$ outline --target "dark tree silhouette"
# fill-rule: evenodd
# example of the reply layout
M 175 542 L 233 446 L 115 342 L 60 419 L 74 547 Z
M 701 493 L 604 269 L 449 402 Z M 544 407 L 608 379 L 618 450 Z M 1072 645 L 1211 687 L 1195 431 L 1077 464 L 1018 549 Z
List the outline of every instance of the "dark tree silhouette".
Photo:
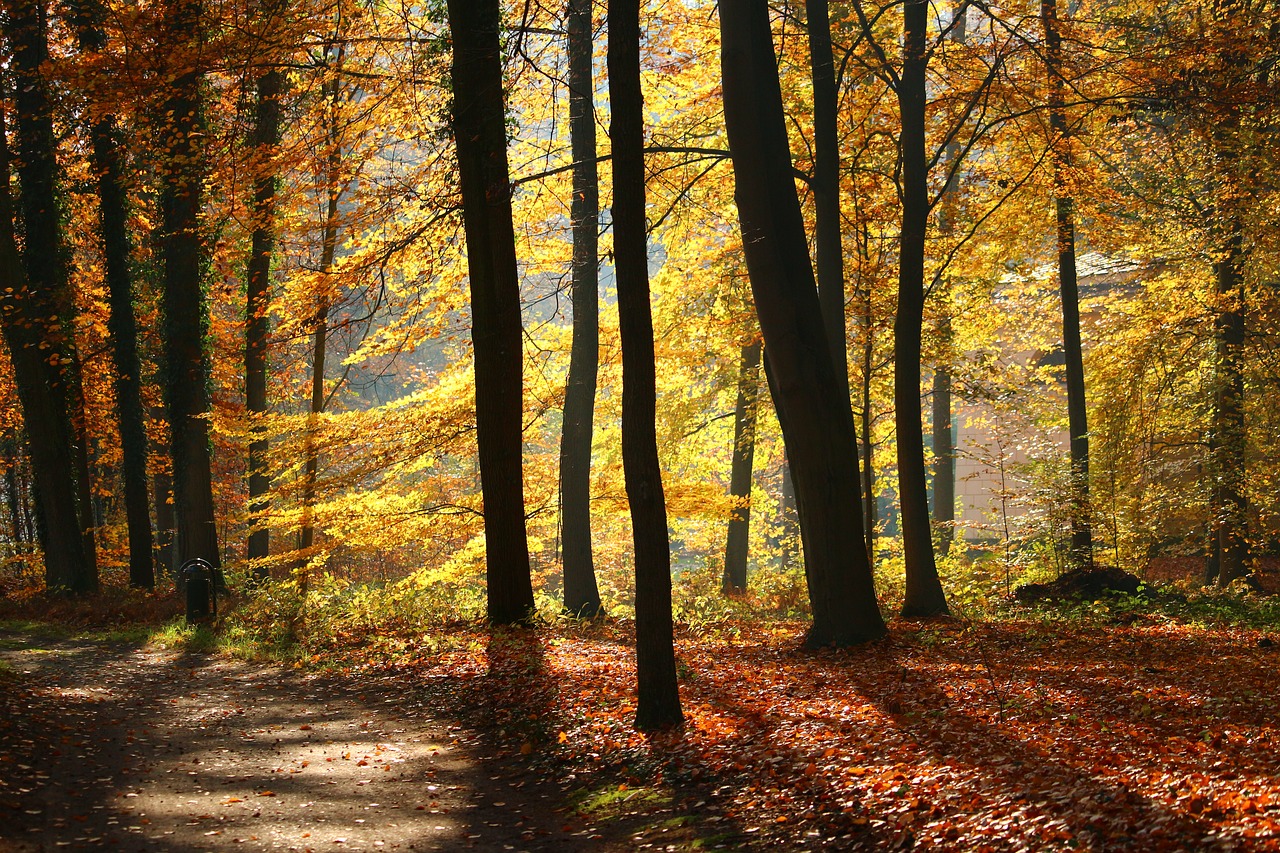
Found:
M 885 629 L 877 604 L 861 524 L 856 441 L 850 402 L 832 362 L 795 186 L 767 5 L 763 0 L 743 0 L 721 5 L 722 65 L 725 117 L 736 182 L 735 193 L 750 281 L 763 335 L 770 386 L 782 428 L 796 489 L 813 620 L 806 642 L 811 645 L 846 645 L 880 637 Z
M 522 472 L 522 376 L 523 358 L 519 287 L 511 209 L 511 187 L 507 157 L 501 54 L 499 40 L 500 16 L 498 0 L 448 0 L 448 15 L 453 44 L 453 128 L 459 165 L 470 284 L 475 365 L 477 435 L 484 502 L 489 620 L 498 624 L 526 622 L 534 608 L 526 535 Z

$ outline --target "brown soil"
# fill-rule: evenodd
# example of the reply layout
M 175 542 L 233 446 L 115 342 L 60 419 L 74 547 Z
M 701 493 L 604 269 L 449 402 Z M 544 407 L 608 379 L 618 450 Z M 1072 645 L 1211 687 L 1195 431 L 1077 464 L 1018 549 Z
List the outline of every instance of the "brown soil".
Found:
M 54 640 L 25 635 L 0 635 L 0 851 L 84 849 L 186 851 L 275 849 L 300 851 L 381 850 L 628 850 L 653 844 L 625 821 L 596 825 L 572 806 L 568 787 L 537 775 L 520 758 L 486 759 L 459 726 L 423 717 L 403 690 L 395 694 L 369 689 L 355 678 L 308 677 L 289 670 L 214 656 L 82 640 Z M 691 839 L 665 836 L 681 848 Z

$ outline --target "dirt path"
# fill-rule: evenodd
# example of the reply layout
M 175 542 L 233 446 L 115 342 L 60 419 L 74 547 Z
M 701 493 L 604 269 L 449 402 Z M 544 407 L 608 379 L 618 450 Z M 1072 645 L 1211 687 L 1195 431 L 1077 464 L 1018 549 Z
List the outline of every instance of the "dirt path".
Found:
M 23 635 L 0 635 L 0 851 L 90 849 L 182 851 L 276 849 L 301 851 L 376 850 L 579 850 L 626 849 L 574 820 L 559 787 L 524 773 L 519 763 L 498 766 L 476 759 L 445 724 L 408 718 L 397 696 L 360 691 L 355 682 L 305 677 L 285 670 L 204 655 L 77 640 L 52 640 Z

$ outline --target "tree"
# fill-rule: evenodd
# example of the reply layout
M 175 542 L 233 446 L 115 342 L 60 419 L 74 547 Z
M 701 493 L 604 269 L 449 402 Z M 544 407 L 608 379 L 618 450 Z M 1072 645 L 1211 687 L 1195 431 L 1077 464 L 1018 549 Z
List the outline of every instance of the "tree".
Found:
M 130 585 L 143 588 L 155 587 L 155 557 L 147 488 L 147 436 L 141 389 L 142 385 L 132 267 L 132 242 L 128 224 L 128 202 L 123 169 L 125 153 L 123 135 L 116 119 L 102 105 L 94 104 L 96 114 L 91 123 L 92 158 L 98 186 L 100 234 L 110 309 L 109 331 L 114 359 L 116 404 L 120 433 L 124 495 L 130 555 Z M 82 52 L 95 59 L 106 49 L 106 36 L 103 30 L 105 11 L 99 2 L 70 0 L 69 5 Z
M 848 394 L 843 392 L 832 361 L 794 182 L 767 5 L 763 0 L 744 1 L 721 6 L 722 66 L 725 123 L 734 167 L 735 191 L 746 261 L 763 336 L 771 385 L 795 481 L 813 622 L 805 642 L 811 646 L 846 645 L 877 638 L 884 633 L 862 533 L 855 433 Z
M 847 396 L 849 392 L 844 278 L 840 199 L 840 160 L 838 126 L 839 95 L 831 41 L 831 27 L 827 0 L 806 0 L 807 27 L 813 88 L 814 164 L 810 186 L 815 202 L 815 268 L 820 304 L 834 371 Z
M 312 351 L 311 390 L 305 443 L 301 525 L 298 544 L 304 561 L 309 559 L 314 543 L 313 509 L 315 502 L 319 460 L 315 440 L 319 416 L 324 412 L 328 397 L 325 386 L 325 373 L 329 327 L 328 321 L 332 302 L 332 288 L 329 280 L 335 260 L 339 226 L 339 206 L 343 191 L 340 181 L 342 150 L 340 105 L 343 89 L 341 73 L 345 54 L 345 44 L 339 43 L 325 45 L 324 57 L 332 75 L 321 89 L 328 111 L 324 157 L 324 177 L 325 211 L 321 239 L 320 275 L 321 281 L 312 321 Z
M 268 313 L 271 289 L 271 265 L 276 235 L 275 215 L 277 182 L 275 159 L 281 136 L 281 100 L 285 78 L 280 69 L 269 63 L 257 68 L 255 116 L 252 144 L 256 170 L 252 218 L 251 252 L 246 271 L 245 399 L 247 412 L 252 420 L 248 464 L 249 513 L 253 526 L 247 545 L 247 559 L 261 561 L 269 555 L 269 530 L 262 518 L 269 506 L 270 477 L 267 470 L 268 440 L 261 420 L 267 412 L 268 347 L 270 328 Z M 267 0 L 259 11 L 259 23 L 265 30 L 257 35 L 262 42 L 287 5 L 283 0 Z M 259 562 L 254 565 L 255 576 L 265 577 L 265 563 Z
M 14 345 L 24 350 L 38 348 L 38 367 L 23 382 L 36 381 L 48 385 L 42 404 L 27 394 L 33 405 L 28 417 L 28 435 L 49 430 L 51 442 L 59 448 L 41 463 L 66 465 L 65 469 L 48 471 L 39 486 L 47 531 L 45 546 L 61 551 L 51 540 L 72 534 L 81 540 L 80 550 L 67 553 L 77 562 L 65 564 L 55 557 L 47 585 L 76 593 L 94 592 L 98 585 L 84 401 L 73 323 L 75 311 L 62 225 L 63 208 L 59 196 L 57 150 L 51 94 L 42 66 L 48 59 L 47 12 L 43 3 L 24 0 L 10 4 L 8 30 L 17 85 L 14 99 L 17 118 L 18 161 L 24 241 L 22 259 L 26 297 L 14 320 L 26 326 L 10 347 L 16 365 L 35 353 L 14 353 Z M 72 490 L 71 496 L 43 496 L 46 482 L 49 488 Z
M 590 497 L 592 443 L 599 346 L 598 292 L 598 253 L 599 201 L 595 129 L 591 0 L 570 0 L 568 13 L 569 93 L 570 129 L 573 169 L 571 213 L 573 248 L 572 275 L 572 346 L 565 396 L 560 455 L 561 523 L 564 606 L 567 613 L 589 618 L 595 616 L 601 608 L 592 555 Z
M 934 558 L 926 483 L 922 427 L 921 384 L 921 343 L 923 322 L 925 249 L 930 205 L 928 194 L 928 164 L 925 151 L 928 0 L 906 0 L 904 7 L 903 53 L 902 70 L 896 86 L 901 120 L 901 227 L 898 305 L 894 326 L 895 342 L 894 398 L 899 476 L 899 494 L 906 579 L 902 616 L 914 617 L 940 615 L 949 612 Z
M 203 153 L 202 87 L 204 54 L 201 0 L 172 0 L 166 8 L 167 66 L 172 79 L 163 107 L 160 137 L 167 156 L 163 167 L 160 236 L 164 291 L 166 386 L 171 438 L 176 529 L 175 568 L 196 557 L 221 565 L 213 498 L 210 441 L 209 359 L 205 341 L 209 317 L 202 282 L 206 253 L 201 227 L 204 176 Z
M 761 341 L 757 338 L 741 347 L 737 396 L 734 420 L 734 443 L 732 456 L 730 494 L 734 502 L 730 516 L 724 561 L 722 588 L 725 593 L 742 592 L 747 589 L 747 565 L 751 494 L 757 406 L 760 380 Z
M 953 441 L 951 360 L 953 340 L 950 278 L 943 275 L 938 293 L 939 312 L 937 334 L 940 353 L 935 362 L 932 393 L 933 505 L 932 521 L 940 555 L 947 556 L 954 538 L 955 508 L 955 449 Z M 943 162 L 947 182 L 943 190 L 938 217 L 938 230 L 945 236 L 951 236 L 955 226 L 958 180 L 953 168 L 960 157 L 960 142 L 953 140 L 945 146 Z M 967 37 L 967 4 L 962 1 L 957 4 L 950 34 L 953 43 L 963 46 Z
M 47 294 L 33 291 L 27 282 L 14 233 L 14 213 L 10 188 L 8 147 L 4 142 L 4 114 L 0 110 L 0 274 L 9 285 L 0 290 L 0 317 L 23 413 L 37 504 L 35 515 L 42 521 L 35 525 L 43 555 L 46 588 L 85 594 L 93 589 L 84 571 L 86 564 L 74 473 L 74 451 L 70 443 L 70 429 L 60 383 L 48 381 L 48 361 L 41 353 L 41 324 L 36 318 L 48 315 Z
M 453 130 L 459 166 L 471 296 L 472 334 L 475 360 L 476 424 L 484 505 L 489 620 L 500 624 L 525 622 L 534 608 L 526 534 L 522 473 L 522 338 L 519 285 L 511 210 L 511 185 L 507 160 L 505 117 L 499 37 L 500 19 L 498 0 L 448 0 L 448 15 L 453 44 Z
M 635 723 L 638 729 L 647 731 L 678 725 L 683 722 L 677 683 L 672 624 L 670 561 L 666 508 L 656 438 L 656 377 L 652 321 L 649 297 L 643 130 L 644 105 L 640 79 L 639 0 L 609 0 L 607 13 L 609 30 L 608 63 L 611 115 L 610 134 L 613 144 L 613 226 L 619 319 L 623 364 L 622 446 L 627 497 L 631 516 L 635 551 L 638 702 Z
M 1067 172 L 1070 167 L 1069 131 L 1064 103 L 1065 82 L 1062 44 L 1056 0 L 1041 0 L 1041 20 L 1045 35 L 1045 58 L 1050 79 L 1049 92 L 1049 117 L 1053 137 L 1053 177 L 1059 283 L 1062 308 L 1063 342 L 1066 370 L 1070 456 L 1070 490 L 1069 498 L 1071 533 L 1070 562 L 1073 567 L 1092 566 L 1092 543 L 1089 494 L 1089 444 L 1080 322 L 1076 253 L 1074 200 L 1067 189 Z

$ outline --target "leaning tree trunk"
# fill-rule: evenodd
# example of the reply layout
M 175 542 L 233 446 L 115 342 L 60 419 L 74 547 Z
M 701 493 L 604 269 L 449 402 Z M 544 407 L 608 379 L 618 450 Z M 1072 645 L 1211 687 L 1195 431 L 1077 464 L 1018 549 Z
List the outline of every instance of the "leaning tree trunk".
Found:
M 276 152 L 281 136 L 281 100 L 285 76 L 275 67 L 264 67 L 256 81 L 257 96 L 252 146 L 256 174 L 252 219 L 251 252 L 246 271 L 247 298 L 246 313 L 245 373 L 246 409 L 250 419 L 250 442 L 248 450 L 248 505 L 251 528 L 246 551 L 256 577 L 263 578 L 267 575 L 265 559 L 269 556 L 270 532 L 265 520 L 269 505 L 270 478 L 267 457 L 269 446 L 264 419 L 268 410 L 267 394 L 271 263 L 276 237 L 275 211 L 277 182 Z M 283 11 L 283 2 L 264 3 L 263 18 L 268 21 Z
M 727 594 L 744 592 L 747 587 L 747 564 L 756 419 L 760 377 L 761 343 L 758 338 L 740 348 L 740 362 L 734 426 L 734 440 L 731 465 L 730 494 L 733 501 L 728 528 L 721 590 Z
M 498 0 L 448 0 L 448 14 L 453 43 L 454 132 L 459 166 L 472 305 L 472 334 L 475 359 L 476 415 L 487 549 L 488 617 L 494 623 L 526 622 L 534 608 L 526 534 L 522 473 L 523 356 L 520 298 L 511 207 L 511 187 L 506 150 L 506 133 L 500 43 L 500 13 Z
M 899 489 L 906 582 L 902 616 L 912 617 L 942 615 L 948 612 L 933 553 L 924 457 L 921 396 L 921 345 L 923 317 L 925 244 L 928 214 L 928 168 L 925 153 L 925 129 L 928 3 L 924 0 L 905 0 L 903 66 L 897 94 L 901 113 L 902 207 L 898 304 L 895 320 L 895 380 L 894 395 L 899 474 Z
M 1053 133 L 1053 177 L 1060 292 L 1062 307 L 1063 339 L 1068 402 L 1068 421 L 1070 453 L 1070 478 L 1068 499 L 1071 530 L 1070 564 L 1074 569 L 1092 565 L 1092 545 L 1089 490 L 1089 445 L 1079 308 L 1078 281 L 1076 261 L 1074 201 L 1067 187 L 1067 172 L 1070 167 L 1068 130 L 1064 104 L 1064 88 L 1063 59 L 1056 0 L 1041 0 L 1041 17 L 1046 39 L 1046 60 L 1049 76 L 1049 108 L 1050 126 Z
M 671 606 L 670 556 L 665 503 L 656 439 L 656 372 L 649 291 L 643 147 L 644 107 L 640 79 L 640 53 L 639 0 L 608 0 L 608 64 L 611 113 L 610 135 L 613 143 L 613 225 L 618 306 L 623 365 L 622 442 L 625 481 L 632 523 L 635 554 L 637 680 L 638 694 L 635 726 L 644 731 L 679 725 L 683 720 L 677 682 Z
M 128 228 L 128 202 L 124 176 L 125 144 L 115 118 L 105 113 L 94 120 L 90 128 L 93 162 L 98 184 L 100 229 L 110 312 L 108 327 L 114 361 L 116 404 L 121 439 L 122 473 L 130 558 L 130 586 L 144 588 L 155 587 L 155 565 L 154 544 L 148 500 L 146 423 L 141 393 L 140 363 L 132 268 L 132 244 Z M 105 10 L 97 0 L 68 0 L 81 50 L 90 54 L 100 54 L 107 48 L 104 27 Z
M 591 532 L 590 492 L 593 422 L 598 366 L 598 248 L 599 204 L 594 103 L 592 21 L 592 0 L 570 0 L 568 16 L 570 134 L 573 163 L 571 217 L 573 245 L 572 276 L 572 343 L 564 406 L 560 458 L 561 537 L 565 611 L 574 616 L 593 617 L 600 611 L 601 603 L 593 563 Z
M 849 398 L 833 367 L 794 180 L 767 4 L 762 0 L 744 0 L 721 6 L 722 70 L 726 127 L 733 161 L 744 252 L 761 327 L 775 401 L 796 486 L 813 622 L 806 641 L 813 646 L 852 644 L 880 637 L 885 629 L 876 600 L 861 528 L 856 438 Z
M 173 466 L 176 535 L 174 564 L 177 568 L 191 558 L 204 558 L 216 567 L 220 562 L 212 487 L 210 441 L 209 359 L 206 344 L 209 316 L 202 285 L 205 248 L 200 229 L 204 170 L 200 141 L 203 137 L 201 94 L 203 53 L 200 0 L 175 0 L 167 8 L 168 59 L 172 77 L 162 114 L 161 139 L 168 158 L 162 177 L 161 220 L 161 259 L 163 267 L 167 392 Z
M 18 164 L 24 237 L 21 274 L 7 279 L 15 289 L 9 293 L 15 321 L 23 326 L 10 340 L 17 380 L 29 389 L 22 399 L 28 434 L 33 439 L 32 460 L 45 519 L 46 577 L 49 587 L 79 594 L 95 591 L 98 581 L 92 535 L 93 524 L 83 431 L 76 431 L 81 389 L 73 326 L 75 307 L 69 280 L 58 191 L 57 139 L 53 122 L 53 104 L 42 66 L 49 60 L 45 4 L 22 0 L 10 4 L 7 31 L 17 86 L 14 98 L 17 117 Z M 3 226 L 12 235 L 12 208 Z M 60 540 L 65 537 L 78 539 L 78 546 Z M 35 443 L 49 446 L 37 453 Z

